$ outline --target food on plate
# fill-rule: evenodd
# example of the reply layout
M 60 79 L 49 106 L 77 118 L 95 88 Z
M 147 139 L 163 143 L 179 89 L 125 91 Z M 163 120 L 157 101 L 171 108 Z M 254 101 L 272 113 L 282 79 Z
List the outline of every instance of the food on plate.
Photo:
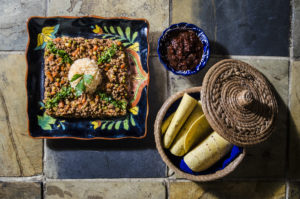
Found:
M 123 47 L 121 42 L 108 39 L 87 39 L 80 37 L 75 38 L 67 37 L 58 37 L 48 42 L 44 54 L 44 65 L 45 78 L 44 85 L 45 89 L 44 96 L 44 101 L 46 112 L 49 116 L 63 117 L 88 118 L 86 117 L 101 118 L 123 116 L 127 113 L 129 74 L 127 70 L 128 65 Z
M 170 151 L 173 155 L 180 156 L 184 155 L 185 153 L 184 145 L 187 135 L 191 128 L 193 123 L 200 118 L 203 113 L 202 108 L 200 102 L 198 102 L 198 103 L 186 121 L 180 130 L 173 143 L 171 146 Z M 191 137 L 193 133 L 190 133 L 190 135 Z M 193 131 L 195 132 L 193 128 L 191 131 Z
M 162 128 L 162 134 L 164 134 L 167 130 L 168 127 L 174 116 L 175 112 L 173 113 L 163 122 L 162 126 L 161 130 Z
M 209 135 L 206 139 L 197 145 L 197 146 L 184 156 L 184 160 L 185 162 L 192 171 L 197 172 L 203 171 L 209 168 L 220 159 L 229 152 L 232 147 L 232 144 L 227 141 L 223 138 L 218 134 L 218 133 L 214 132 L 213 133 Z
M 84 58 L 74 61 L 74 62 L 71 66 L 68 75 L 68 79 L 72 88 L 76 90 L 77 85 L 82 83 L 82 86 L 84 86 L 86 92 L 91 94 L 95 92 L 98 86 L 101 84 L 102 80 L 102 76 L 98 67 L 98 66 L 95 61 L 88 58 Z
M 197 35 L 193 30 L 186 30 L 178 29 L 180 30 L 175 30 L 169 33 L 170 35 L 167 41 L 166 42 L 166 57 L 170 67 L 171 67 L 175 70 L 193 70 L 200 62 L 202 57 L 203 49 L 203 45 L 201 41 Z
M 169 126 L 170 127 L 168 127 L 163 139 L 163 144 L 165 148 L 169 148 L 173 141 L 176 136 L 183 125 L 198 102 L 192 97 L 185 93 L 181 101 Z

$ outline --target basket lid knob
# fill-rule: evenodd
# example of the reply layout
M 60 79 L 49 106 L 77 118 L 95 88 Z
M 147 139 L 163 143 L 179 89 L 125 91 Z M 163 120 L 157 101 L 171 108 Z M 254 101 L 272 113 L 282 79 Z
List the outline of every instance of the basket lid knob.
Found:
M 243 90 L 238 94 L 237 98 L 238 104 L 243 107 L 247 107 L 251 105 L 252 104 L 254 100 L 253 95 L 251 92 L 252 91 L 247 90 Z

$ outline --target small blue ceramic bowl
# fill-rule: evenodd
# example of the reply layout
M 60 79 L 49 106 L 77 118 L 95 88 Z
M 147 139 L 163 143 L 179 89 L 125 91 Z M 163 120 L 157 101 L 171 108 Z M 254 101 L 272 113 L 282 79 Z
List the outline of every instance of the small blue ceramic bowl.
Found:
M 160 62 L 163 64 L 166 69 L 175 73 L 173 74 L 186 76 L 194 74 L 200 71 L 206 64 L 209 58 L 210 53 L 209 46 L 209 42 L 207 37 L 203 31 L 203 30 L 193 24 L 190 24 L 182 22 L 183 23 L 174 24 L 172 25 L 163 32 L 158 41 L 158 46 L 157 51 L 159 58 Z M 165 48 L 164 44 L 169 35 L 169 33 L 175 30 L 182 30 L 192 30 L 196 33 L 203 45 L 203 52 L 201 60 L 199 64 L 192 70 L 186 70 L 184 71 L 180 70 L 176 70 L 171 67 L 167 64 L 166 59 L 164 56 L 163 49 Z

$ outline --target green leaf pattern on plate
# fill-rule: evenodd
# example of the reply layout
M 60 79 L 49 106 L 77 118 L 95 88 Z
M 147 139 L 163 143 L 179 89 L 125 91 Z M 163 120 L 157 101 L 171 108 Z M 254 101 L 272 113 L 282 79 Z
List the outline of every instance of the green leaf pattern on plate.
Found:
M 115 123 L 110 123 L 107 128 L 109 130 L 111 130 L 113 128 L 114 124 Z
M 102 130 L 106 129 L 106 124 L 107 126 L 108 122 L 103 122 L 101 126 L 101 130 Z
M 116 33 L 114 27 L 112 26 L 110 26 L 110 32 L 114 34 Z
M 129 128 L 129 123 L 128 118 L 124 120 L 123 123 L 123 128 L 126 130 L 130 129 Z
M 117 121 L 115 125 L 115 129 L 118 130 L 119 130 L 120 126 L 122 122 L 123 121 Z
M 105 32 L 109 32 L 106 26 L 103 27 Z
M 121 28 L 118 26 L 117 29 L 118 34 L 122 37 L 124 37 L 124 34 Z
M 38 116 L 38 125 L 44 130 L 52 130 L 52 126 L 51 125 L 55 124 L 56 120 L 56 119 L 48 115 L 44 112 L 43 116 L 38 115 L 37 118 Z
M 121 126 L 122 127 L 126 130 L 129 130 L 132 125 L 132 127 L 136 126 L 136 122 L 134 116 L 135 115 L 139 114 L 138 113 L 139 108 L 137 106 L 133 108 L 136 112 L 134 112 L 130 111 L 129 115 L 125 118 L 122 120 L 102 120 L 101 123 L 101 130 L 119 130 Z M 93 121 L 90 122 L 93 128 Z
M 102 39 L 103 38 L 108 38 L 114 40 L 118 40 L 122 42 L 125 48 L 130 47 L 135 50 L 138 51 L 139 49 L 139 43 L 135 41 L 138 36 L 138 32 L 137 31 L 135 32 L 131 35 L 131 29 L 129 26 L 125 28 L 125 33 L 124 35 L 124 30 L 119 26 L 115 27 L 111 26 L 108 28 L 107 26 L 103 26 L 103 33 L 101 32 Z M 96 26 L 90 26 L 93 28 Z
M 126 27 L 125 33 L 126 31 L 126 37 L 127 37 L 129 41 L 131 41 L 130 36 L 131 31 L 130 27 Z
M 136 126 L 135 120 L 134 119 L 132 115 L 130 115 L 130 121 L 132 126 Z

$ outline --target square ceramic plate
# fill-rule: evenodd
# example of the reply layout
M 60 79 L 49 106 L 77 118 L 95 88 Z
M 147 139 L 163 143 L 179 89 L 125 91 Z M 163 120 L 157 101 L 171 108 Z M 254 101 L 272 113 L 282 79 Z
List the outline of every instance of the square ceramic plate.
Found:
M 26 83 L 28 106 L 28 121 L 29 135 L 35 138 L 64 138 L 87 139 L 111 139 L 134 138 L 143 138 L 146 136 L 148 109 L 148 92 L 149 76 L 148 65 L 149 47 L 148 40 L 149 24 L 147 20 L 143 19 L 117 18 L 104 18 L 95 16 L 73 17 L 66 17 L 59 16 L 55 17 L 32 17 L 28 19 L 27 26 L 29 37 L 26 51 L 27 67 Z M 42 100 L 44 91 L 44 61 L 43 57 L 44 51 L 47 41 L 51 38 L 61 37 L 62 36 L 93 38 L 109 38 L 115 40 L 119 40 L 123 43 L 128 59 L 130 70 L 130 104 L 128 114 L 124 117 L 103 120 L 91 119 L 74 119 L 54 118 L 49 116 L 44 113 Z

